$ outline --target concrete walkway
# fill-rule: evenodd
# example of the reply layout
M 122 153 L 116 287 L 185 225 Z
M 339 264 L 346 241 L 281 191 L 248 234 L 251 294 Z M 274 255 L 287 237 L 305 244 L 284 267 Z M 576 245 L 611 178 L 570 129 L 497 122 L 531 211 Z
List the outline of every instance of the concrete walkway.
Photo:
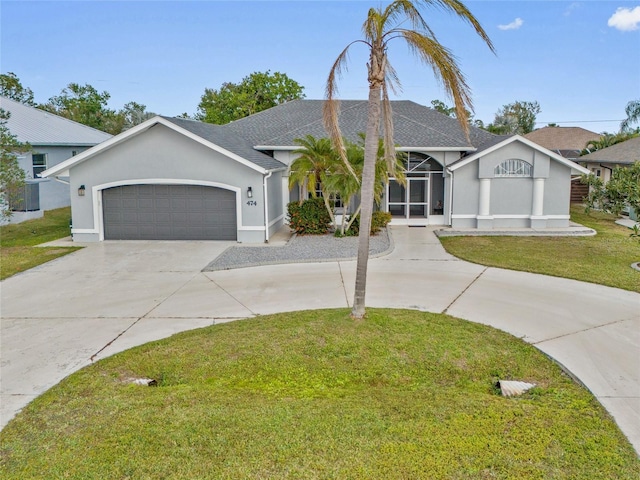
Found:
M 348 307 L 352 301 L 355 276 L 355 261 L 274 265 L 204 273 L 200 270 L 231 244 L 222 242 L 101 242 L 1 282 L 2 307 L 1 344 L 1 422 L 2 427 L 27 403 L 77 369 L 122 350 L 189 329 L 271 313 L 308 309 Z M 395 248 L 391 254 L 369 261 L 367 306 L 403 308 L 440 312 L 500 328 L 532 344 L 561 363 L 595 394 L 640 454 L 640 294 L 569 280 L 485 267 L 461 261 L 447 254 L 430 228 L 391 227 Z

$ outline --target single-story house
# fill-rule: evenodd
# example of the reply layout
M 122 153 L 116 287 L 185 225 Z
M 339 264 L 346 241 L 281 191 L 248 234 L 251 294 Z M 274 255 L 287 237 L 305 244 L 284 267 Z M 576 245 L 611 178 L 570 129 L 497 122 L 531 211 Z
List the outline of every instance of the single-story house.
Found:
M 571 127 L 547 126 L 535 130 L 524 135 L 524 137 L 568 159 L 576 161 L 580 156 L 581 151 L 585 149 L 588 143 L 592 141 L 597 141 L 601 139 L 602 135 L 580 127 Z
M 185 119 L 157 116 L 43 172 L 46 178 L 69 177 L 72 195 L 73 237 L 75 241 L 98 241 L 106 239 L 217 239 L 244 242 L 264 242 L 286 223 L 286 204 L 299 198 L 298 189 L 289 190 L 289 168 L 296 155 L 295 139 L 310 135 L 320 138 L 326 136 L 322 120 L 323 100 L 295 100 L 222 126 Z M 456 120 L 412 101 L 393 101 L 392 106 L 397 150 L 406 152 L 405 166 L 407 181 L 404 186 L 392 179 L 387 186 L 381 208 L 392 213 L 394 224 L 451 226 L 461 228 L 564 227 L 569 225 L 569 196 L 571 175 L 588 172 L 583 167 L 521 136 L 498 137 L 473 126 L 468 139 Z M 355 142 L 366 127 L 367 100 L 341 101 L 340 125 L 345 137 Z
M 605 183 L 609 181 L 613 169 L 617 167 L 627 167 L 640 160 L 640 137 L 634 137 L 627 140 L 588 154 L 580 157 L 576 161 L 585 167 L 595 175 L 601 178 Z
M 601 140 L 602 135 L 580 127 L 545 126 L 524 135 L 524 137 L 562 156 L 575 162 L 579 162 L 580 154 L 586 147 L 589 142 Z M 588 186 L 581 182 L 581 177 L 576 175 L 572 178 L 571 189 L 571 202 L 581 203 L 588 193 Z
M 11 134 L 16 136 L 17 140 L 31 145 L 32 151 L 19 155 L 18 160 L 26 175 L 26 185 L 21 199 L 15 199 L 11 206 L 14 213 L 10 220 L 13 224 L 27 219 L 41 217 L 44 211 L 71 205 L 68 180 L 55 181 L 51 178 L 41 178 L 42 172 L 112 137 L 112 135 L 64 118 L 4 97 L 0 97 L 0 107 L 11 114 L 6 124 Z

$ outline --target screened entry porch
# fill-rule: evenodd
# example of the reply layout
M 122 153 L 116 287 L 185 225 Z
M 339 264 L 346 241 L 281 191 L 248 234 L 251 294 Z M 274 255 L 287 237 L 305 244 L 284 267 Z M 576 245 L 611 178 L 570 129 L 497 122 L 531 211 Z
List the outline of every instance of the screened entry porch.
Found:
M 386 210 L 392 214 L 392 224 L 424 225 L 445 223 L 444 208 L 445 197 L 444 180 L 444 173 L 442 165 L 434 159 L 426 155 L 413 153 L 408 154 L 404 162 L 406 182 L 404 185 L 391 178 L 387 186 L 386 197 Z

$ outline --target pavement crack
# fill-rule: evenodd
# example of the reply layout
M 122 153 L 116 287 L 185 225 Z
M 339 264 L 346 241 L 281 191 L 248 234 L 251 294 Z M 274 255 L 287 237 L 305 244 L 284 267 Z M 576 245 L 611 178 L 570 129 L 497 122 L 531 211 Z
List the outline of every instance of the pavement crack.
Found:
M 90 362 L 94 362 L 95 358 L 102 352 L 116 341 L 134 326 L 142 319 L 145 317 L 143 316 L 138 318 L 134 321 L 134 322 L 121 332 L 114 338 L 106 344 L 90 357 Z
M 464 295 L 469 288 L 486 272 L 489 267 L 484 267 L 482 271 L 468 284 L 460 294 L 456 296 L 456 298 L 441 312 L 446 315 L 448 311 L 457 300 L 463 295 Z
M 606 323 L 589 327 L 560 335 L 535 342 L 531 343 L 533 345 L 539 345 L 543 343 L 547 342 L 561 338 L 585 332 L 625 322 L 634 320 L 638 317 L 631 317 L 627 318 L 616 320 Z
M 347 307 L 349 307 L 350 306 L 345 283 L 341 265 L 341 262 L 338 262 L 338 266 L 340 274 L 341 281 L 345 297 L 345 299 Z

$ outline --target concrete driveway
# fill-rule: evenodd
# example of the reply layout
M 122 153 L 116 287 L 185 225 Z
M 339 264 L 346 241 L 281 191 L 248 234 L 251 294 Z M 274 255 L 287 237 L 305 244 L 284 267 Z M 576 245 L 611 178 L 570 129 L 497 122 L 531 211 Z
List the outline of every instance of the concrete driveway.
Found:
M 346 307 L 352 302 L 355 273 L 355 261 L 274 265 L 204 273 L 200 271 L 232 243 L 220 242 L 101 242 L 2 282 L 0 423 L 2 427 L 27 403 L 71 373 L 99 358 L 184 330 L 270 313 L 308 309 Z M 640 294 L 564 279 L 491 268 L 460 261 L 445 252 L 430 228 L 392 227 L 395 248 L 389 255 L 370 260 L 367 297 L 368 306 L 407 308 L 446 313 L 513 333 L 556 359 L 584 383 L 604 405 L 640 454 Z

